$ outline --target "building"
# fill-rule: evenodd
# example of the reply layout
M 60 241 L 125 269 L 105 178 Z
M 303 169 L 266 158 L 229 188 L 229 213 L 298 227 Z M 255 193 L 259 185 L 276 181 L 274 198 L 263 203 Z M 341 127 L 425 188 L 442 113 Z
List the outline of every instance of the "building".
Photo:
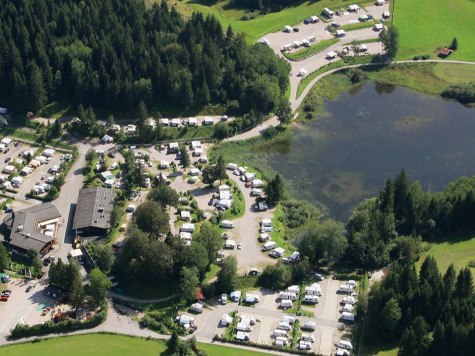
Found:
M 35 251 L 38 255 L 43 256 L 52 248 L 56 240 L 56 234 L 61 215 L 57 208 L 51 203 L 46 203 L 25 209 L 21 211 L 11 213 L 6 216 L 3 222 L 6 227 L 10 232 L 8 242 L 12 250 L 22 255 L 26 255 L 31 250 Z
M 116 194 L 113 189 L 104 188 L 98 187 L 100 188 L 88 188 L 80 190 L 73 223 L 73 229 L 77 235 L 81 237 L 96 238 L 105 235 L 111 227 L 110 222 L 111 213 L 113 209 L 114 202 Z

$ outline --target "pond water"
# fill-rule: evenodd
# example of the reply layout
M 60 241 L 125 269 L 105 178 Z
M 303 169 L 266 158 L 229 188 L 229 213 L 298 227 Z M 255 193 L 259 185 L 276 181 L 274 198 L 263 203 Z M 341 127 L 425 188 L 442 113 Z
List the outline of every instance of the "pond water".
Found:
M 271 168 L 284 176 L 288 187 L 295 196 L 326 206 L 334 217 L 341 219 L 347 218 L 355 204 L 367 197 L 376 196 L 388 177 L 395 178 L 404 167 L 411 180 L 418 179 L 424 189 L 440 192 L 449 181 L 462 175 L 475 175 L 475 109 L 469 109 L 456 102 L 445 100 L 438 96 L 425 95 L 403 87 L 394 87 L 369 81 L 356 89 L 340 95 L 336 100 L 325 102 L 325 114 L 313 123 L 298 126 L 294 130 L 289 152 L 272 154 L 267 161 Z

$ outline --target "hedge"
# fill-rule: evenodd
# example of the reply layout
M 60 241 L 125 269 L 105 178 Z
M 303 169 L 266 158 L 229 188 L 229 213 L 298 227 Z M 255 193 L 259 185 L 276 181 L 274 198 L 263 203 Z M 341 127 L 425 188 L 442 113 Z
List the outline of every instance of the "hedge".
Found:
M 282 349 L 274 347 L 276 346 L 256 343 L 249 341 L 244 341 L 230 340 L 216 335 L 213 337 L 213 341 L 218 341 L 223 343 L 227 343 L 252 347 L 261 349 L 265 350 L 276 351 L 280 351 L 291 354 L 302 355 L 320 355 L 315 353 L 303 350 L 291 349 L 288 348 Z
M 74 331 L 93 328 L 99 325 L 107 319 L 107 303 L 100 306 L 101 311 L 95 314 L 93 318 L 90 320 L 85 321 L 71 320 L 62 321 L 56 324 L 50 321 L 43 324 L 38 324 L 30 326 L 17 324 L 15 328 L 11 332 L 10 339 L 16 339 L 20 338 L 44 335 L 55 333 L 60 333 L 68 331 Z

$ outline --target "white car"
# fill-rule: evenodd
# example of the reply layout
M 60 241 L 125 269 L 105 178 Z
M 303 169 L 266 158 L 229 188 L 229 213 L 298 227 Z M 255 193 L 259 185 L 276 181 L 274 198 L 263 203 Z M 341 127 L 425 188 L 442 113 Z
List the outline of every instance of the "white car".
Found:
M 223 293 L 221 296 L 220 300 L 223 305 L 227 304 L 227 295 Z
M 303 330 L 309 330 L 314 331 L 316 328 L 316 322 L 314 321 L 308 321 L 308 322 L 302 325 L 301 328 Z
M 242 249 L 242 244 L 240 241 L 237 245 L 237 249 L 239 250 Z

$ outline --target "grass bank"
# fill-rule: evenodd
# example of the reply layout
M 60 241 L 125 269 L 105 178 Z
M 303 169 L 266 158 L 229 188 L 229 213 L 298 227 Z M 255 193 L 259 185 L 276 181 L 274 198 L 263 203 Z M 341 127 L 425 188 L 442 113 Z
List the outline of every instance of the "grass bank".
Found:
M 428 54 L 435 59 L 437 47 L 449 45 L 454 37 L 457 37 L 459 45 L 458 50 L 448 58 L 452 59 L 475 61 L 475 46 L 473 46 L 473 41 L 475 30 L 475 23 L 474 19 L 475 9 L 475 2 L 471 0 L 459 0 L 455 2 L 450 0 L 422 0 L 418 1 L 404 0 L 397 0 L 395 3 L 394 18 L 393 23 L 399 29 L 400 37 L 400 44 L 397 59 L 409 59 L 416 55 Z
M 313 72 L 312 72 L 301 81 L 297 89 L 297 98 L 299 98 L 302 93 L 309 84 L 313 80 L 320 75 L 330 70 L 344 67 L 350 65 L 371 63 L 374 59 L 374 57 L 365 55 L 365 56 L 354 57 L 350 57 L 347 61 L 342 60 L 338 60 L 330 63 L 324 66 Z
M 339 38 L 333 38 L 329 39 L 323 40 L 311 46 L 291 53 L 287 52 L 283 52 L 283 55 L 288 59 L 294 61 L 301 61 L 322 51 L 336 43 L 339 42 Z
M 164 355 L 171 355 L 164 341 L 151 340 L 121 335 L 105 334 L 89 334 L 87 335 L 70 336 L 41 340 L 22 344 L 5 346 L 0 348 L 0 353 L 4 356 L 14 356 L 33 355 L 37 356 L 61 354 L 66 353 L 70 356 L 74 356 L 93 355 L 97 356 L 134 355 L 149 356 Z M 243 355 L 256 356 L 265 355 L 265 353 L 251 351 L 218 345 L 198 343 L 198 347 L 206 352 L 209 356 L 220 356 L 225 354 L 229 356 L 236 356 Z

